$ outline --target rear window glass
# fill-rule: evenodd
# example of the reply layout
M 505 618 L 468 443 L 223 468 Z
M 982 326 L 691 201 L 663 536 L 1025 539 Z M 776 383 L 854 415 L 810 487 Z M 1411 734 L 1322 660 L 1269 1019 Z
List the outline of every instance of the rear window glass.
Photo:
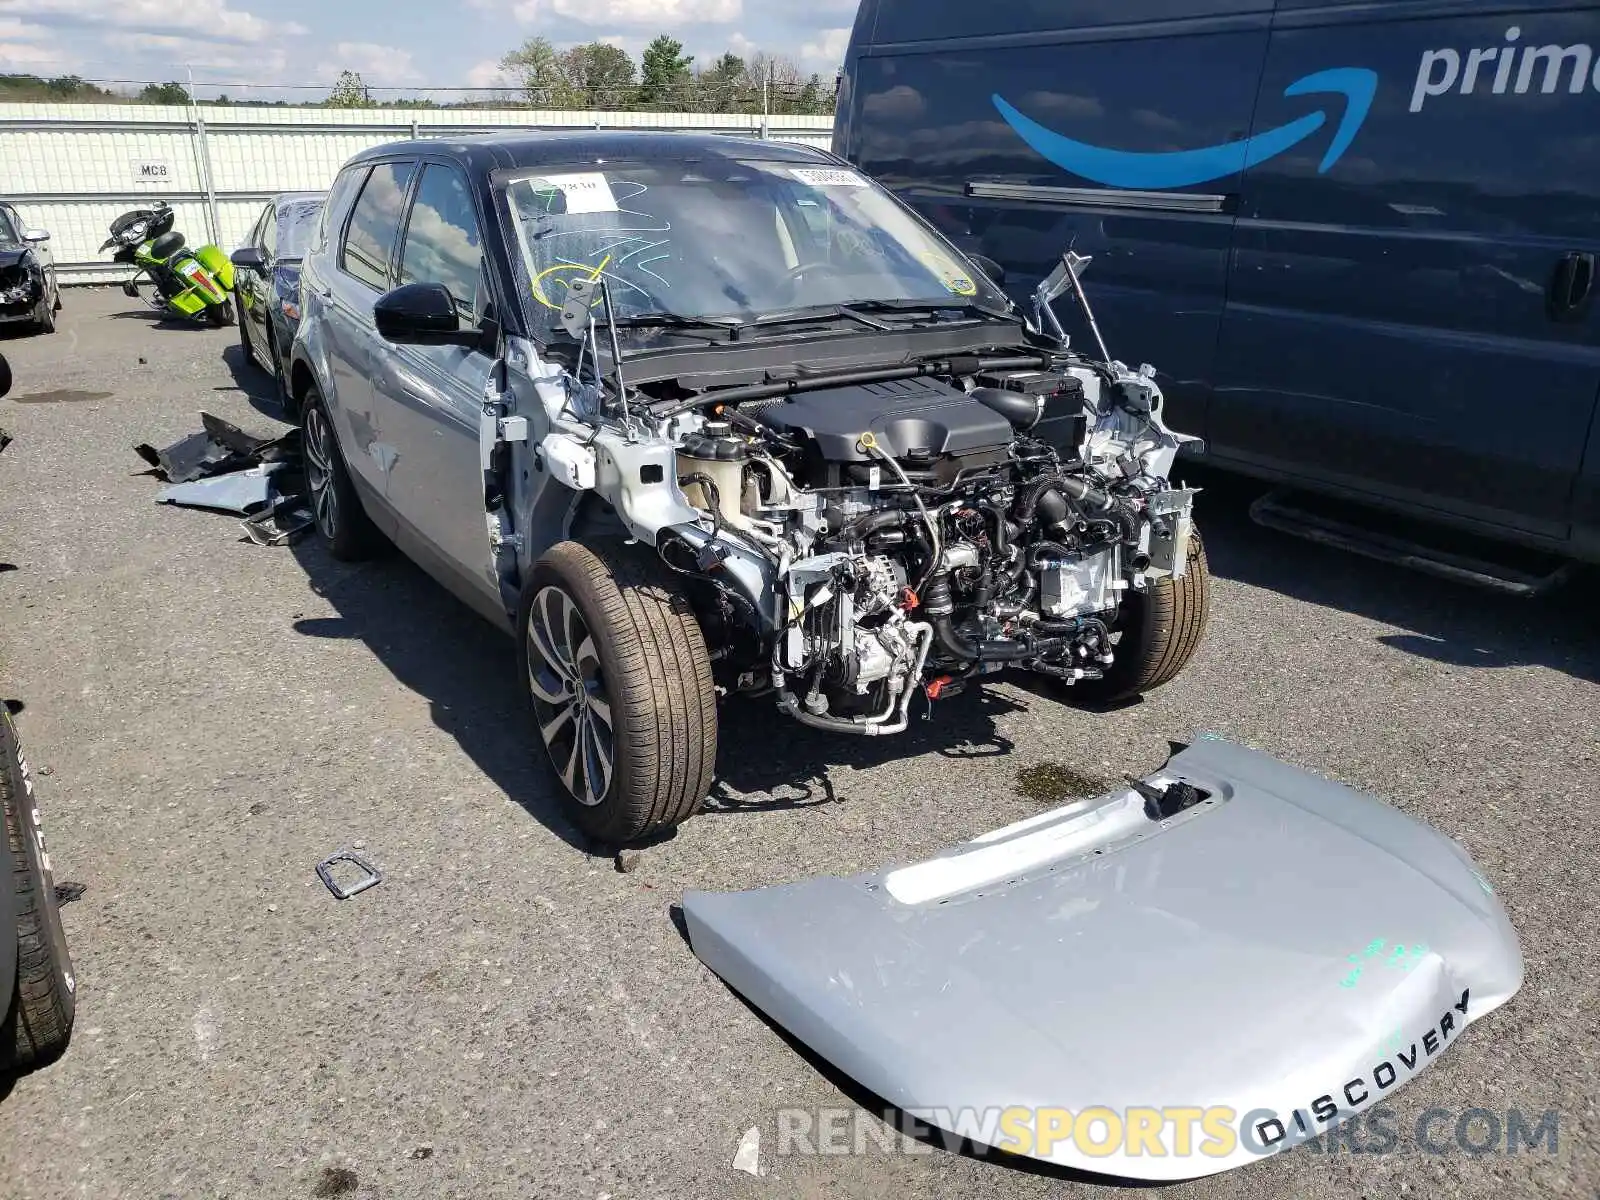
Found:
M 302 258 L 310 246 L 319 221 L 322 205 L 320 197 L 285 202 L 279 210 L 276 229 L 277 247 L 277 258 Z
M 407 189 L 417 164 L 412 162 L 380 163 L 373 170 L 354 207 L 347 230 L 341 260 L 342 267 L 349 275 L 379 290 L 387 289 L 389 264 L 403 210 Z

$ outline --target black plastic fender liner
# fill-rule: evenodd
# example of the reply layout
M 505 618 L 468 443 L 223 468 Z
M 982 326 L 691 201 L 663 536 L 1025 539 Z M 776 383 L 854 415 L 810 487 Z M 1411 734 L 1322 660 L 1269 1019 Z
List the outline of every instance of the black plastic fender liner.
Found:
M 705 529 L 689 523 L 665 527 L 658 536 L 656 548 L 660 554 L 670 540 L 680 540 L 694 555 L 715 541 L 720 561 L 705 577 L 718 586 L 727 588 L 747 603 L 757 617 L 760 633 L 767 636 L 778 631 L 774 600 L 777 584 L 776 575 L 770 562 L 763 556 L 726 537 L 715 537 Z M 663 560 L 680 571 L 688 571 L 684 563 L 675 563 L 663 556 Z

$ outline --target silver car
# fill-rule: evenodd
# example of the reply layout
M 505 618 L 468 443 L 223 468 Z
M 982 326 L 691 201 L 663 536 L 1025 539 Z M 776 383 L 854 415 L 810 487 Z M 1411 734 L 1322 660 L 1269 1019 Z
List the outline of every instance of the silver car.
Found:
M 1042 674 L 1069 695 L 1101 703 L 1138 694 L 1176 677 L 1198 644 L 1207 615 L 1207 564 L 1191 518 L 1192 493 L 1167 479 L 1183 437 L 1166 428 L 1154 370 L 1071 349 L 1051 302 L 1080 292 L 1081 259 L 1065 257 L 1026 317 L 996 285 L 997 266 L 968 259 L 884 189 L 818 149 L 709 135 L 582 133 L 416 142 L 378 148 L 352 159 L 336 180 L 303 268 L 303 317 L 290 365 L 319 529 L 337 557 L 355 557 L 388 538 L 488 618 L 514 631 L 535 723 L 576 823 L 597 839 L 624 844 L 686 819 L 704 800 L 716 758 L 718 697 L 763 697 L 791 719 L 845 736 L 891 736 L 906 729 L 912 711 L 1006 669 Z

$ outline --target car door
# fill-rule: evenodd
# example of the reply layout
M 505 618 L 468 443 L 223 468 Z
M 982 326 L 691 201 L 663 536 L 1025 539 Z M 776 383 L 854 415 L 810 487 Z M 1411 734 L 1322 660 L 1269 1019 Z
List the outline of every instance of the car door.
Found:
M 427 554 L 500 604 L 499 587 L 490 569 L 479 444 L 479 419 L 492 356 L 476 347 L 383 344 L 380 349 L 382 364 L 373 373 L 376 424 L 395 448 L 395 462 L 389 477 L 389 501 Z M 486 314 L 481 219 L 468 181 L 458 166 L 441 162 L 423 163 L 397 258 L 399 283 L 441 283 L 451 292 L 464 326 L 476 325 Z
M 409 159 L 377 162 L 367 174 L 341 232 L 336 253 L 336 268 L 325 281 L 326 326 L 329 336 L 330 412 L 351 472 L 378 496 L 388 496 L 389 473 L 396 460 L 394 445 L 381 428 L 373 381 L 386 345 L 377 335 L 373 322 L 373 303 L 393 286 L 393 264 L 402 217 L 417 163 Z
M 261 282 L 265 273 L 248 268 L 236 268 L 235 281 L 241 305 L 240 321 L 246 325 L 251 345 L 259 356 L 264 354 L 265 339 L 265 300 Z M 263 231 L 272 221 L 274 206 L 269 202 L 243 241 L 243 247 L 257 250 L 266 260 L 266 252 L 263 241 Z
M 1007 271 L 1006 291 L 1023 303 L 1070 246 L 1095 258 L 1086 285 L 1111 354 L 1133 363 L 1149 361 L 1159 367 L 1173 425 L 1201 434 L 1226 281 L 1236 200 L 1271 18 L 1272 0 L 1134 0 L 1112 5 L 1091 0 L 976 5 L 959 0 L 880 0 L 874 40 L 853 64 L 846 154 L 907 200 L 963 249 L 995 260 Z M 1076 346 L 1092 349 L 1089 331 L 1069 299 L 1056 307 Z
M 1257 115 L 1258 131 L 1295 118 L 1311 100 L 1325 104 L 1326 127 L 1291 150 L 1253 165 L 1245 176 L 1208 435 L 1218 459 L 1558 542 L 1568 537 L 1571 499 L 1600 387 L 1600 316 L 1590 302 L 1600 241 L 1600 160 L 1594 136 L 1600 105 L 1593 76 L 1600 9 L 1440 17 L 1438 4 L 1394 2 L 1380 6 L 1280 0 Z M 1370 79 L 1369 93 L 1349 87 L 1361 75 Z M 1322 95 L 1293 94 L 1310 80 Z
M 270 330 L 272 306 L 274 302 L 272 279 L 277 245 L 277 212 L 275 204 L 269 204 L 260 224 L 257 236 L 257 247 L 262 255 L 263 269 L 259 272 L 251 272 L 253 337 L 263 356 L 267 356 L 268 338 Z

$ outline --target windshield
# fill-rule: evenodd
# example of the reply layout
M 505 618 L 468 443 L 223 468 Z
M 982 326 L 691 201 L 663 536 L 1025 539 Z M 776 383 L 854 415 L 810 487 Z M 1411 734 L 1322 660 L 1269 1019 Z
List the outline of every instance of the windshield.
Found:
M 8 213 L 0 208 L 0 245 L 15 245 L 20 243 L 20 239 L 10 220 Z
M 606 278 L 619 319 L 657 314 L 694 319 L 752 320 L 792 310 L 879 301 L 981 306 L 1003 311 L 1007 300 L 953 250 L 877 185 L 855 171 L 786 162 L 713 159 L 550 169 L 513 179 L 506 186 L 516 239 L 527 273 L 535 329 L 554 330 L 571 279 Z
M 277 259 L 302 259 L 314 234 L 323 203 L 321 197 L 284 202 L 278 211 L 277 242 Z

